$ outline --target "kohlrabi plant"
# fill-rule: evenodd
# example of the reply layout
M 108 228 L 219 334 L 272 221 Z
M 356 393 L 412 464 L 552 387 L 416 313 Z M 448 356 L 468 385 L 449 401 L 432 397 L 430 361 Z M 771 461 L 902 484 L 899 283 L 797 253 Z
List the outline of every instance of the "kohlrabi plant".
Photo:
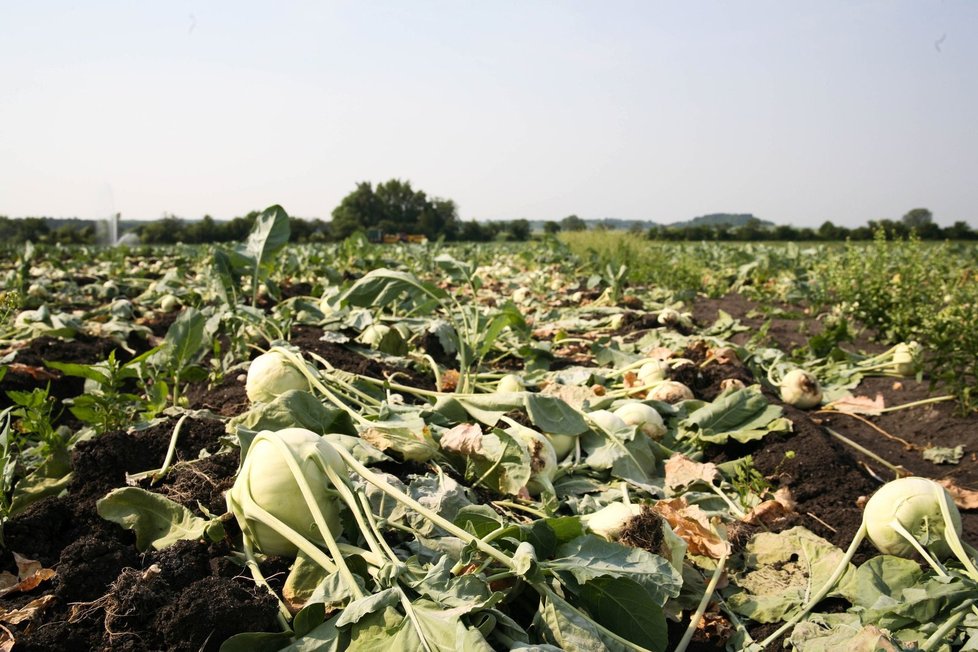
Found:
M 932 480 L 920 477 L 903 477 L 889 482 L 882 487 L 867 501 L 861 525 L 837 567 L 822 587 L 815 592 L 801 610 L 759 644 L 758 649 L 764 649 L 808 614 L 811 609 L 828 595 L 844 575 L 860 544 L 867 538 L 884 554 L 905 557 L 920 556 L 935 572 L 939 577 L 950 578 L 953 573 L 962 573 L 973 582 L 978 582 L 978 572 L 974 560 L 977 551 L 960 539 L 962 526 L 959 512 L 947 490 Z M 961 566 L 961 570 L 952 570 L 941 561 L 949 558 L 956 560 Z

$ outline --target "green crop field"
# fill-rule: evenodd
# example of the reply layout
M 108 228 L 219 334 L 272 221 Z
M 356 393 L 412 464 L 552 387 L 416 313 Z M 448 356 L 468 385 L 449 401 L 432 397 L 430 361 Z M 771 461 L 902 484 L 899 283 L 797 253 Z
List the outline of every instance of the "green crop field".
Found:
M 294 243 L 286 212 L 274 206 L 259 215 L 246 238 L 229 244 L 113 247 L 30 245 L 7 248 L 0 267 L 0 518 L 5 573 L 0 588 L 0 648 L 17 650 L 80 649 L 171 650 L 798 650 L 969 650 L 978 647 L 978 571 L 971 541 L 978 540 L 978 390 L 978 250 L 974 243 L 923 242 L 913 237 L 848 243 L 662 242 L 613 231 L 566 232 L 520 243 L 372 243 L 358 234 L 337 243 Z

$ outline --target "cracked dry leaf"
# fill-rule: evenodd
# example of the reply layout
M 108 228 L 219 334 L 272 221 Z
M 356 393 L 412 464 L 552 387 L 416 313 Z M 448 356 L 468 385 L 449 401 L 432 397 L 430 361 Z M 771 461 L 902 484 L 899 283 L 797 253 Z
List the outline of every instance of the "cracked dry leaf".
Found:
M 718 559 L 724 556 L 729 556 L 731 549 L 729 543 L 717 533 L 707 516 L 700 507 L 693 505 L 688 505 L 683 497 L 670 500 L 661 500 L 652 505 L 652 509 L 666 520 L 678 536 L 686 542 L 689 554 L 705 556 L 714 559 Z
M 29 559 L 14 552 L 13 554 L 18 570 L 18 576 L 14 577 L 10 572 L 0 573 L 0 597 L 16 592 L 33 590 L 41 583 L 56 576 L 56 572 L 51 569 L 43 568 L 38 561 Z
M 579 411 L 587 409 L 600 399 L 600 395 L 596 392 L 594 388 L 577 385 L 567 385 L 554 383 L 546 386 L 539 392 L 541 395 L 559 398 L 572 407 Z
M 55 600 L 55 596 L 49 594 L 35 599 L 19 609 L 8 610 L 4 609 L 0 609 L 0 621 L 10 624 L 17 625 L 22 623 L 42 614 Z
M 668 488 L 673 491 L 687 487 L 698 482 L 703 482 L 712 486 L 719 475 L 719 471 L 715 464 L 697 462 L 677 452 L 665 462 L 665 481 Z
M 441 448 L 447 451 L 457 453 L 461 455 L 466 456 L 479 453 L 482 449 L 482 439 L 483 437 L 481 427 L 476 424 L 459 424 L 443 433 L 440 442 Z

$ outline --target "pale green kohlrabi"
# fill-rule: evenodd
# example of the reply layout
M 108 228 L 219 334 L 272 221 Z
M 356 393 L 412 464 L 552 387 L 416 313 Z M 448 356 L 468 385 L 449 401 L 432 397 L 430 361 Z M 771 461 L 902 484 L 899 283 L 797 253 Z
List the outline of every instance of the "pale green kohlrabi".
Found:
M 277 431 L 261 431 L 251 443 L 234 484 L 227 494 L 228 509 L 234 514 L 243 532 L 250 535 L 250 540 L 254 547 L 265 554 L 293 556 L 302 543 L 298 538 L 320 545 L 326 543 L 321 529 L 327 528 L 332 540 L 341 532 L 340 501 L 327 476 L 327 466 L 343 479 L 348 475 L 344 461 L 327 441 L 311 431 L 301 428 L 289 428 Z
M 246 384 L 246 394 L 251 402 L 269 402 L 289 390 L 303 390 L 308 391 L 310 387 L 309 382 L 305 375 L 297 368 L 280 352 L 274 349 L 260 355 L 252 361 L 248 369 Z

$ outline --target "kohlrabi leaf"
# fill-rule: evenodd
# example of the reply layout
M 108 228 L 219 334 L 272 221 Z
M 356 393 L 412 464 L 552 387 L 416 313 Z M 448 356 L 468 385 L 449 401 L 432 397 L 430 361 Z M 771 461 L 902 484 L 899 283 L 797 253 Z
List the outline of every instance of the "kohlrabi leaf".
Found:
M 631 652 L 632 648 L 605 634 L 597 625 L 574 608 L 565 600 L 553 593 L 549 593 L 541 602 L 539 609 L 534 619 L 534 625 L 547 641 L 563 649 L 584 652 Z M 655 652 L 664 652 L 665 647 L 656 649 Z
M 678 596 L 682 583 L 681 576 L 666 559 L 642 549 L 623 545 L 587 534 L 558 547 L 556 559 L 539 562 L 545 567 L 561 573 L 569 574 L 581 585 L 601 577 L 627 578 L 642 586 L 657 605 L 661 606 L 670 598 Z
M 223 525 L 217 520 L 207 520 L 193 515 L 187 508 L 164 497 L 136 487 L 123 487 L 112 491 L 96 503 L 97 512 L 103 518 L 135 532 L 137 548 L 142 551 L 151 547 L 160 550 L 180 540 L 194 540 L 206 538 L 216 542 L 224 537 Z
M 386 307 L 404 295 L 410 297 L 415 305 L 421 305 L 431 300 L 438 302 L 446 299 L 448 295 L 444 290 L 430 283 L 418 279 L 414 274 L 382 268 L 373 270 L 357 281 L 339 296 L 339 305 L 380 308 Z
M 525 406 L 528 417 L 537 429 L 548 434 L 572 435 L 579 435 L 589 429 L 581 414 L 562 400 L 556 397 L 537 394 L 526 392 L 524 396 Z
M 734 575 L 730 579 L 742 590 L 732 592 L 726 603 L 736 612 L 760 623 L 771 623 L 785 620 L 796 614 L 812 594 L 824 586 L 844 556 L 843 552 L 824 539 L 799 526 L 779 533 L 760 532 L 747 544 L 745 552 L 746 567 L 745 572 Z M 855 570 L 850 564 L 847 575 Z M 848 581 L 845 574 L 841 581 Z M 837 591 L 829 595 L 838 595 Z
M 795 652 L 837 652 L 842 649 L 851 652 L 900 652 L 904 648 L 891 639 L 890 635 L 872 624 L 864 626 L 860 623 L 858 615 L 846 612 L 834 614 L 814 614 L 809 619 L 798 624 L 793 630 L 789 640 Z
M 582 605 L 597 622 L 618 635 L 649 650 L 666 651 L 668 638 L 666 619 L 661 607 L 648 592 L 646 587 L 628 578 L 604 576 L 589 580 L 579 595 Z
M 228 423 L 228 431 L 233 433 L 236 426 L 242 426 L 254 431 L 269 430 L 275 431 L 292 427 L 302 427 L 318 434 L 337 433 L 356 435 L 356 430 L 348 413 L 340 409 L 327 407 L 311 393 L 301 390 L 288 390 L 267 403 L 257 403 L 248 411 L 231 419 Z
M 337 628 L 336 623 L 339 618 L 338 615 L 321 623 L 292 641 L 289 646 L 282 648 L 281 652 L 338 652 L 343 649 L 345 638 Z M 301 613 L 295 617 L 298 620 Z
M 696 441 L 723 444 L 732 439 L 744 443 L 762 437 L 771 431 L 790 430 L 791 422 L 781 418 L 782 410 L 780 406 L 770 405 L 757 386 L 753 386 L 720 395 L 716 400 L 690 413 L 679 425 L 680 434 Z
M 531 475 L 530 458 L 525 447 L 505 431 L 497 428 L 486 434 L 480 434 L 455 428 L 443 434 L 440 444 L 443 451 L 458 461 L 468 481 L 485 486 L 502 494 L 517 495 L 526 485 Z
M 587 453 L 585 460 L 586 465 L 597 470 L 610 469 L 613 476 L 620 479 L 627 480 L 647 486 L 651 484 L 656 468 L 656 460 L 651 439 L 644 435 L 638 437 L 635 425 L 613 431 L 590 430 L 581 435 L 580 441 L 583 448 Z
M 441 605 L 455 609 L 460 615 L 476 609 L 488 608 L 499 602 L 505 594 L 491 591 L 486 583 L 484 578 L 475 574 L 454 575 L 451 570 L 453 564 L 447 556 L 442 556 L 436 563 L 428 568 L 426 574 L 417 581 L 409 582 L 410 586 L 421 596 Z
M 274 205 L 267 208 L 257 217 L 245 242 L 239 245 L 234 252 L 237 264 L 245 263 L 249 266 L 264 266 L 269 264 L 273 258 L 288 242 L 290 235 L 289 217 L 281 206 Z
M 389 588 L 364 597 L 349 604 L 343 611 L 337 623 L 337 627 L 344 627 L 358 622 L 367 616 L 381 611 L 391 606 L 399 604 L 400 600 L 398 589 L 394 588 Z

